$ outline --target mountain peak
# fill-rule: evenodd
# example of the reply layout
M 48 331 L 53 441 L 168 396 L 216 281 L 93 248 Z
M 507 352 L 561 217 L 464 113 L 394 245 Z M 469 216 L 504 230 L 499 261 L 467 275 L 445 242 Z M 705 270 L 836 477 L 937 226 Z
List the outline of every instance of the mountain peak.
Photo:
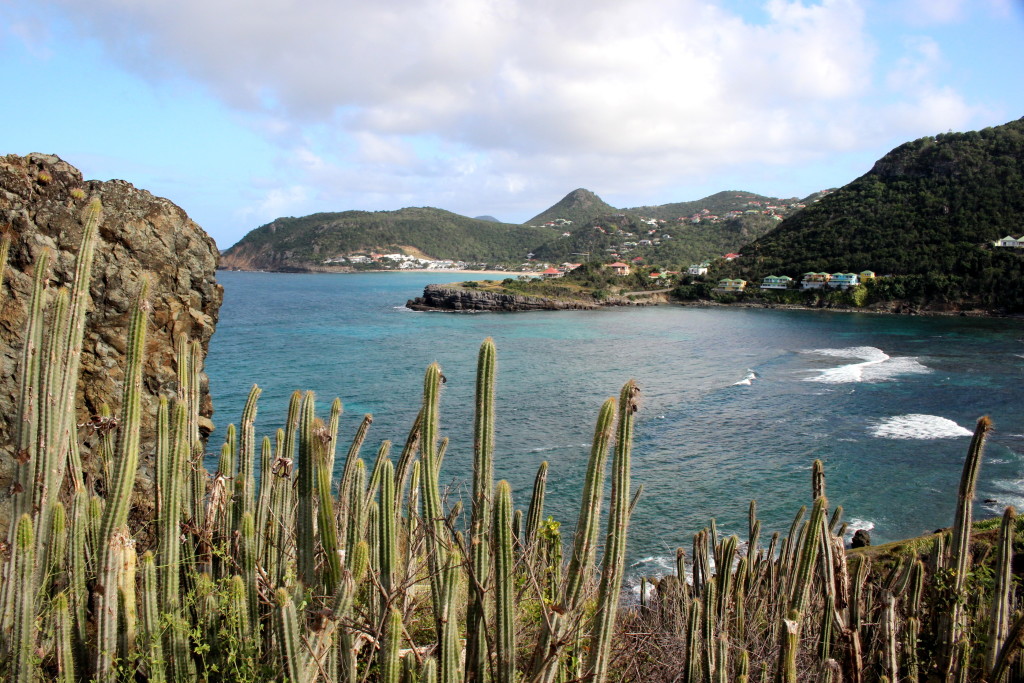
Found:
M 557 203 L 528 221 L 527 224 L 536 225 L 562 218 L 577 223 L 582 223 L 597 217 L 620 213 L 620 211 L 604 202 L 598 195 L 584 188 L 577 188 L 569 193 Z

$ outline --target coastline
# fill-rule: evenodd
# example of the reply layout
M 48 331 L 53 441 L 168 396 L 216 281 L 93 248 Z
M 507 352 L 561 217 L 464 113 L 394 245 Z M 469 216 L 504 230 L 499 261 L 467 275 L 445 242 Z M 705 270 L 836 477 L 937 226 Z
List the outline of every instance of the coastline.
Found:
M 725 307 L 753 309 L 802 310 L 819 312 L 856 313 L 879 315 L 937 317 L 1009 318 L 1014 319 L 1024 319 L 1024 314 L 973 309 L 967 310 L 941 310 L 915 307 L 905 303 L 896 301 L 864 307 L 834 306 L 809 306 L 798 304 L 759 302 L 720 302 L 704 300 L 675 300 L 670 303 L 686 307 L 712 308 Z

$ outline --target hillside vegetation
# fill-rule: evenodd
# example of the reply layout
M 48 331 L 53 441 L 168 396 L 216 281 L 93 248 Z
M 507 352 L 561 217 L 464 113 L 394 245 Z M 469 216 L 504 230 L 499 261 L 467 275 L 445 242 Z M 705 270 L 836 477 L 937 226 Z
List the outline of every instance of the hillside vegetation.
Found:
M 892 277 L 877 282 L 872 296 L 879 299 L 903 299 L 931 305 L 973 305 L 1017 311 L 1024 309 L 1024 250 L 992 247 L 994 241 L 1006 235 L 1024 235 L 1024 119 L 984 130 L 927 137 L 903 144 L 880 159 L 868 173 L 782 222 L 779 227 L 741 249 L 742 258 L 711 275 L 736 276 L 755 282 L 767 275 L 789 275 L 797 279 L 807 271 L 852 272 L 867 270 Z

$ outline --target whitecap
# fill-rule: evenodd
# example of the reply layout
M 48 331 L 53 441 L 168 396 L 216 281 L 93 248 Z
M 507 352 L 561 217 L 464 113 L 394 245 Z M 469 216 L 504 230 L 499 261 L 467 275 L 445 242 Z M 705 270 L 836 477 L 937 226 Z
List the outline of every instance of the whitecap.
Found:
M 832 384 L 840 384 L 858 382 L 873 382 L 890 381 L 901 375 L 929 373 L 931 369 L 923 365 L 915 357 L 891 357 L 879 348 L 867 346 L 832 349 L 825 348 L 803 351 L 806 353 L 839 358 L 858 358 L 861 362 L 830 368 L 816 370 L 819 374 L 805 380 Z
M 733 386 L 737 386 L 744 385 L 748 386 L 752 384 L 754 379 L 758 379 L 758 375 L 755 371 L 751 369 L 747 369 L 747 373 L 743 379 L 734 383 Z
M 869 532 L 873 530 L 876 526 L 874 522 L 869 520 L 864 520 L 857 518 L 851 518 L 847 523 L 846 533 L 844 537 L 848 542 L 851 541 L 853 536 L 857 530 L 863 530 Z
M 942 439 L 963 437 L 972 435 L 971 431 L 946 418 L 938 416 L 921 414 L 910 414 L 891 417 L 875 421 L 871 426 L 869 430 L 872 435 L 879 438 L 902 439 Z

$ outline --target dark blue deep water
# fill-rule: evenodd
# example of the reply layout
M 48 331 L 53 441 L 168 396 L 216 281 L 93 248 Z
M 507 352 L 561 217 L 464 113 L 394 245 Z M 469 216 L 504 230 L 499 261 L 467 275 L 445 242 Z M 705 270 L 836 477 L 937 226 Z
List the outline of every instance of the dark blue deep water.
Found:
M 417 412 L 425 367 L 438 360 L 448 381 L 442 399 L 442 433 L 451 439 L 441 478 L 460 496 L 471 481 L 472 415 L 476 353 L 483 338 L 493 337 L 499 351 L 496 478 L 511 481 L 517 506 L 526 508 L 535 470 L 546 459 L 550 464 L 546 512 L 569 528 L 574 523 L 596 415 L 601 403 L 634 377 L 643 391 L 633 458 L 633 486 L 645 485 L 628 537 L 634 575 L 664 572 L 679 545 L 689 549 L 693 534 L 715 517 L 720 531 L 745 537 L 748 502 L 756 498 L 765 532 L 786 531 L 796 509 L 810 501 L 810 466 L 815 457 L 825 461 L 829 503 L 842 506 L 852 527 L 869 528 L 876 544 L 951 525 L 964 453 L 977 417 L 988 414 L 995 423 L 978 487 L 978 514 L 995 515 L 1007 504 L 1024 505 L 1024 324 L 1019 320 L 906 317 L 822 312 L 680 307 L 502 314 L 416 313 L 403 306 L 427 284 L 466 277 L 447 273 L 379 273 L 356 275 L 220 274 L 226 296 L 207 364 L 220 439 L 228 422 L 236 422 L 251 384 L 263 387 L 256 432 L 270 436 L 282 425 L 291 391 L 313 389 L 322 416 L 337 395 L 346 407 L 338 440 L 345 446 L 365 412 L 375 416 L 362 456 L 371 460 L 381 439 L 390 439 L 399 449 Z

